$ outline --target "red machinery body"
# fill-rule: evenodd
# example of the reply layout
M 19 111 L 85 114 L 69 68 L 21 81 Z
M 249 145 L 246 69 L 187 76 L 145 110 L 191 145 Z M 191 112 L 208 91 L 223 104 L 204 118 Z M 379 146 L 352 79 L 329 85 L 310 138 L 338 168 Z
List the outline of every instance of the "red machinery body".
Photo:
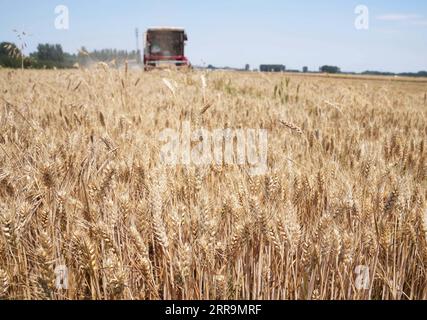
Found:
M 156 28 L 149 28 L 145 35 L 144 61 L 144 65 L 146 69 L 165 66 L 187 67 L 191 65 L 185 55 L 185 44 L 187 40 L 187 36 L 184 29 L 180 28 L 164 27 L 158 27 Z

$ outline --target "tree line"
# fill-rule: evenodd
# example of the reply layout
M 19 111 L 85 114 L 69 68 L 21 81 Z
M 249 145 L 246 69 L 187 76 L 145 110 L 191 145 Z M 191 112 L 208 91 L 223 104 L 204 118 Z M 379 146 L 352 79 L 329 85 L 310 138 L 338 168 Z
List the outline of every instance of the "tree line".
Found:
M 59 69 L 68 68 L 72 68 L 78 66 L 87 66 L 93 63 L 100 62 L 110 62 L 114 61 L 117 65 L 121 64 L 127 60 L 136 60 L 139 52 L 122 50 L 111 49 L 95 50 L 91 52 L 84 47 L 81 48 L 77 54 L 72 54 L 65 52 L 60 44 L 39 44 L 36 51 L 31 53 L 27 56 L 23 54 L 21 50 L 13 43 L 9 42 L 0 42 L 0 66 L 10 68 L 19 68 L 50 69 L 55 68 Z

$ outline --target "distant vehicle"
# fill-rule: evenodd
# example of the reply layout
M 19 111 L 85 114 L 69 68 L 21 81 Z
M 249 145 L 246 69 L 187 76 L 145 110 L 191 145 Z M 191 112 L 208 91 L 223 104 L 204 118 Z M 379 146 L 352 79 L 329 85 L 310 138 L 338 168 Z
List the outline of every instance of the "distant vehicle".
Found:
M 173 66 L 180 67 L 188 67 L 191 65 L 185 55 L 185 44 L 188 39 L 185 30 L 182 28 L 168 27 L 154 27 L 148 29 L 145 35 L 144 62 L 144 67 L 146 71 L 158 67 L 169 67 Z

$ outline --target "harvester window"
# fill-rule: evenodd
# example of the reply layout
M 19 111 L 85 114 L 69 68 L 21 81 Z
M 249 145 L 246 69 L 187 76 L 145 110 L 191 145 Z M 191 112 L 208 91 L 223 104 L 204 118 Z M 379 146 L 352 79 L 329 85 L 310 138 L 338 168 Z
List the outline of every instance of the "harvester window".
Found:
M 151 53 L 156 55 L 167 56 L 177 56 L 183 54 L 183 34 L 174 32 L 164 32 L 160 33 L 155 33 L 151 34 L 149 38 L 150 48 Z

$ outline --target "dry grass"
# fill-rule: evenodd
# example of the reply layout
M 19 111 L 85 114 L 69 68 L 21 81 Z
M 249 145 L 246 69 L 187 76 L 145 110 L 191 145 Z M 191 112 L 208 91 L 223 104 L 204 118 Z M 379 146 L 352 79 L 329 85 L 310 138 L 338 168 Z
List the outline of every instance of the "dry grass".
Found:
M 119 71 L 101 65 L 88 71 L 0 71 L 0 298 L 11 299 L 427 299 L 426 186 L 427 129 L 426 112 L 426 83 L 388 80 L 347 79 L 236 73 L 181 73 L 164 71 L 148 73 Z M 193 127 L 220 128 L 264 128 L 269 130 L 269 173 L 260 177 L 249 177 L 243 167 L 227 166 L 160 168 L 157 135 L 164 128 L 178 128 L 184 119 L 190 119 Z M 360 265 L 369 266 L 371 278 L 369 290 L 357 290 L 355 268 Z M 54 268 L 65 264 L 69 270 L 69 290 L 56 290 Z

